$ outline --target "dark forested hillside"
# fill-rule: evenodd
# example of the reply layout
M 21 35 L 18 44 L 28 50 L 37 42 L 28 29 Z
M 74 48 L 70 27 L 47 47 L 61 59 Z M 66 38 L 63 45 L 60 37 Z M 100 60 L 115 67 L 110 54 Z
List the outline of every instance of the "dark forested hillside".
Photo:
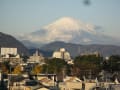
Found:
M 18 49 L 18 53 L 21 54 L 29 55 L 28 49 L 19 41 L 12 36 L 7 34 L 5 34 L 1 32 L 0 33 L 0 47 L 16 47 Z

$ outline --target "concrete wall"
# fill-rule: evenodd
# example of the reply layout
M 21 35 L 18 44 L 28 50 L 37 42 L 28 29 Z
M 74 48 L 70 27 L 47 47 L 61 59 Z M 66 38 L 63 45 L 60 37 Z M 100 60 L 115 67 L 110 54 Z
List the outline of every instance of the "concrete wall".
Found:
M 92 90 L 95 86 L 96 88 L 96 83 L 85 83 L 85 90 Z
M 80 82 L 64 82 L 66 83 L 61 83 L 59 84 L 60 90 L 72 90 L 77 89 L 82 90 L 82 83 Z

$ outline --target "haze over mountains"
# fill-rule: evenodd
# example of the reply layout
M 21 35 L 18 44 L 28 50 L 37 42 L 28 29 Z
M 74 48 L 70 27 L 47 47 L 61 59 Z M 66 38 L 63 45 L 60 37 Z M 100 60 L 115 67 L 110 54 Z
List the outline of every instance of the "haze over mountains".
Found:
M 62 18 L 61 18 L 47 25 L 42 27 L 40 30 L 23 35 L 19 37 L 22 42 L 28 47 L 39 47 L 45 44 L 56 41 L 60 41 L 73 43 L 78 44 L 105 44 L 116 45 L 120 45 L 120 40 L 118 40 L 109 36 L 105 35 L 98 30 L 99 28 L 99 27 L 88 23 L 84 23 L 76 19 L 69 17 L 64 17 Z

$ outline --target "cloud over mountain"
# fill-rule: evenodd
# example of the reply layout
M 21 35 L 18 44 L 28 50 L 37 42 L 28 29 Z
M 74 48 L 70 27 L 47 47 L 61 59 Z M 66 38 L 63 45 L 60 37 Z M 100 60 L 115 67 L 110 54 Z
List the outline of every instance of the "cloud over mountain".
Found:
M 114 44 L 118 42 L 114 42 L 114 39 L 110 37 L 104 35 L 97 31 L 97 29 L 98 27 L 94 25 L 86 23 L 80 22 L 79 20 L 69 17 L 64 17 L 62 18 L 61 18 L 52 23 L 47 25 L 43 27 L 39 30 L 28 34 L 27 35 L 23 35 L 21 38 L 22 40 L 26 40 L 31 42 L 34 43 L 47 43 L 55 41 L 60 41 L 76 43 L 89 44 L 111 44 L 113 43 Z

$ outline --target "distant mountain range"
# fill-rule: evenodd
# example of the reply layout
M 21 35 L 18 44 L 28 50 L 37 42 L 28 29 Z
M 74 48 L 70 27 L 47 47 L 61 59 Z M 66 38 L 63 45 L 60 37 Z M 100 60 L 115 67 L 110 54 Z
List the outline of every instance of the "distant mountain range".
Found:
M 58 19 L 55 21 L 51 23 L 40 28 L 40 29 L 30 33 L 23 35 L 19 36 L 19 38 L 24 44 L 25 45 L 28 47 L 36 47 L 40 48 L 42 43 L 42 45 L 52 42 L 57 41 L 59 41 L 68 42 L 78 44 L 86 44 L 84 45 L 93 44 L 97 44 L 120 45 L 120 40 L 109 36 L 104 34 L 104 33 L 101 32 L 101 28 L 100 26 L 92 25 L 94 24 L 85 23 L 76 19 L 69 17 L 63 17 L 59 19 Z
M 14 47 L 18 49 L 18 53 L 20 54 L 29 55 L 29 51 L 28 50 L 22 43 L 12 36 L 4 33 L 0 32 L 0 47 Z
M 40 52 L 45 56 L 52 56 L 53 51 L 59 50 L 60 48 L 64 48 L 68 51 L 69 51 L 72 57 L 78 56 L 79 55 L 83 53 L 87 53 L 96 52 L 96 51 L 100 53 L 101 55 L 105 57 L 105 56 L 116 55 L 120 55 L 120 46 L 110 45 L 100 45 L 96 44 L 86 45 L 75 44 L 62 42 L 61 41 L 58 41 L 54 42 L 47 44 L 40 48 Z M 34 50 L 33 48 L 32 51 Z
M 62 41 L 54 41 L 56 42 L 52 42 L 44 45 L 39 48 L 41 53 L 43 54 L 43 56 L 47 57 L 51 57 L 53 52 L 60 49 L 61 48 L 65 48 L 69 53 L 70 51 L 71 56 L 74 57 L 79 55 L 83 53 L 87 53 L 96 52 L 96 51 L 100 53 L 101 55 L 105 56 L 116 55 L 120 55 L 120 46 L 111 45 L 107 45 L 93 44 L 85 45 L 70 43 L 66 43 Z M 34 53 L 37 48 L 36 46 L 29 48 L 29 52 L 28 50 L 23 44 L 12 36 L 7 34 L 1 33 L 0 31 L 0 47 L 14 47 L 18 48 L 18 53 L 23 54 L 21 53 L 25 54 Z
M 27 49 L 28 48 L 30 49 L 28 50 L 32 53 L 37 49 L 35 48 L 40 48 L 40 52 L 42 52 L 44 56 L 52 56 L 53 51 L 59 50 L 60 48 L 64 48 L 68 50 L 72 56 L 73 57 L 80 55 L 82 53 L 96 52 L 96 51 L 100 52 L 100 54 L 104 56 L 108 56 L 116 54 L 119 54 L 120 56 L 120 40 L 118 39 L 113 38 L 103 34 L 104 33 L 99 32 L 100 27 L 98 27 L 98 26 L 86 23 L 84 23 L 76 19 L 69 17 L 63 17 L 41 28 L 40 30 L 16 37 L 22 42 L 20 42 L 13 37 L 13 36 L 2 33 L 0 33 L 0 46 L 3 47 L 17 47 L 19 53 L 23 53 L 27 54 L 29 53 Z

